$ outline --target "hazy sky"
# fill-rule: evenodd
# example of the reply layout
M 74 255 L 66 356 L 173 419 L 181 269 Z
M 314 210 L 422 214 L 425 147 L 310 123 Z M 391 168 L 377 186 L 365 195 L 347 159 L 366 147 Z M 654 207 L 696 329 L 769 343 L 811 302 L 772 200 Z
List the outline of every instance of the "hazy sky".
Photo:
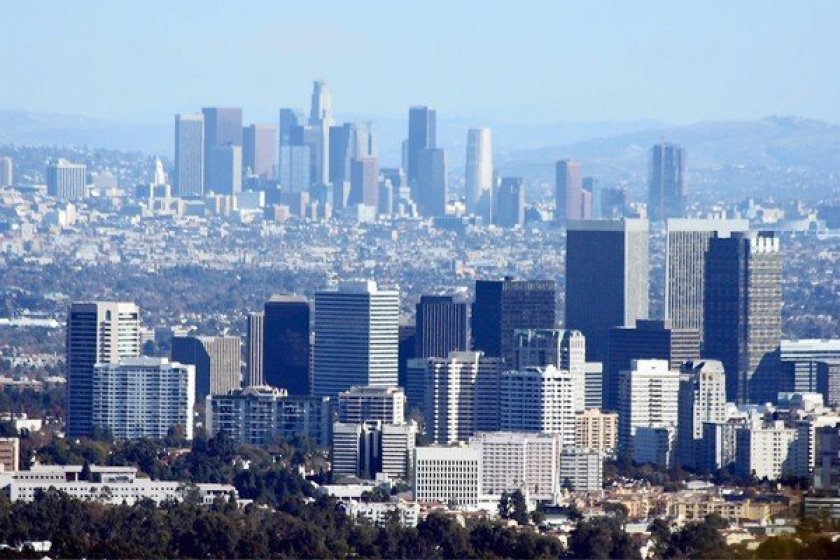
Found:
M 406 0 L 374 1 L 227 2 L 206 0 L 116 1 L 5 1 L 0 9 L 0 109 L 24 109 L 159 123 L 170 121 L 172 113 L 213 105 L 243 106 L 246 120 L 274 120 L 278 106 L 308 106 L 312 79 L 323 78 L 330 82 L 337 112 L 402 117 L 410 104 L 431 104 L 444 114 L 517 122 L 654 119 L 674 123 L 723 118 L 754 118 L 772 114 L 794 114 L 840 122 L 840 1 L 627 1 L 611 2 Z

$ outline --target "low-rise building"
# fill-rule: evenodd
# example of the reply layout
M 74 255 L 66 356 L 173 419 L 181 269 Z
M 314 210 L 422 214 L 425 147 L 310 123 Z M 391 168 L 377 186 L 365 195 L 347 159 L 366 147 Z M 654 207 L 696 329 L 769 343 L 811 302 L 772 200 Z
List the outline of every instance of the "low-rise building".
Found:
M 603 485 L 603 457 L 601 453 L 595 450 L 587 448 L 564 448 L 560 457 L 560 479 L 562 486 L 576 492 L 593 492 L 601 490 Z
M 415 500 L 419 502 L 438 502 L 457 507 L 474 507 L 479 504 L 481 489 L 481 454 L 478 449 L 465 446 L 448 447 L 440 446 L 428 446 L 415 449 L 415 460 L 413 485 Z

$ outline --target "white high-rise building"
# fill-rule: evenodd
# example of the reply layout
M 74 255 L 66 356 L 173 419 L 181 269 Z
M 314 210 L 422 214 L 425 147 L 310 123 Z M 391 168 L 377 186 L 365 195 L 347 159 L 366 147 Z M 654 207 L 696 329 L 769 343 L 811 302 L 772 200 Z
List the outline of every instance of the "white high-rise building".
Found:
M 795 472 L 795 463 L 793 455 L 794 447 L 798 434 L 796 428 L 786 428 L 783 421 L 776 421 L 769 425 L 761 425 L 760 421 L 736 431 L 736 454 L 735 465 L 738 472 L 745 476 L 753 475 L 759 479 L 776 480 L 786 476 L 792 476 Z
M 680 377 L 678 408 L 677 461 L 683 466 L 694 467 L 698 466 L 698 453 L 702 443 L 704 422 L 720 423 L 726 420 L 725 372 L 721 363 L 714 359 L 701 362 L 685 364 Z
M 586 409 L 586 339 L 580 331 L 555 329 L 517 329 L 514 334 L 514 360 L 513 369 L 520 370 L 530 367 L 544 367 L 552 364 L 559 369 L 569 371 L 573 380 L 574 402 L 575 411 L 580 412 Z
M 354 386 L 398 386 L 398 372 L 399 291 L 379 289 L 375 281 L 343 282 L 338 290 L 320 292 L 315 295 L 313 328 L 314 334 L 313 379 L 313 395 L 335 397 Z
M 665 302 L 665 318 L 670 321 L 673 329 L 690 329 L 699 330 L 702 339 L 703 334 L 705 265 L 705 254 L 709 247 L 709 240 L 714 237 L 729 237 L 732 232 L 749 232 L 749 221 L 740 219 L 667 219 Z
M 14 183 L 13 178 L 13 160 L 9 157 L 0 157 L 0 187 L 4 187 L 13 186 Z
M 417 502 L 438 502 L 459 507 L 477 506 L 481 493 L 481 452 L 476 448 L 464 446 L 450 447 L 429 446 L 416 448 L 413 481 L 414 497 Z
M 70 437 L 90 436 L 92 431 L 93 374 L 94 364 L 114 363 L 123 358 L 137 357 L 140 353 L 140 326 L 139 309 L 136 304 L 127 302 L 75 302 L 70 307 L 67 320 L 66 351 L 67 375 L 67 432 Z
M 566 487 L 575 492 L 593 492 L 601 490 L 603 486 L 603 455 L 597 451 L 588 448 L 568 447 L 562 450 L 559 462 L 559 478 L 561 486 Z
M 173 185 L 176 196 L 201 196 L 204 190 L 204 116 L 200 112 L 193 114 L 176 114 L 175 131 L 175 172 Z
M 193 438 L 193 410 L 195 402 L 195 367 L 172 362 L 165 358 L 139 357 L 122 359 L 115 363 L 95 364 L 93 376 L 92 425 L 107 430 L 117 439 L 129 439 L 144 438 L 161 439 L 167 436 L 171 428 L 180 427 L 188 440 Z
M 569 371 L 558 369 L 552 365 L 544 367 L 532 367 L 519 371 L 509 371 L 502 373 L 500 385 L 499 412 L 501 429 L 506 431 L 529 432 L 544 432 L 560 434 L 562 446 L 574 446 L 575 436 L 574 381 Z
M 391 424 L 403 424 L 405 420 L 405 395 L 401 388 L 395 387 L 387 387 L 371 386 L 357 387 L 353 386 L 347 391 L 340 393 L 339 398 L 338 421 L 345 423 L 359 423 L 376 420 Z
M 531 499 L 543 501 L 552 501 L 556 499 L 559 488 L 558 474 L 561 443 L 559 434 L 507 432 L 482 432 L 471 438 L 469 443 L 470 447 L 479 449 L 481 454 L 481 469 L 482 494 L 486 497 L 500 497 L 502 493 L 520 490 Z
M 387 423 L 382 425 L 380 434 L 381 464 L 380 472 L 392 478 L 397 478 L 405 480 L 410 480 L 414 462 L 415 445 L 417 433 L 417 423 L 413 422 L 398 424 Z
M 634 360 L 630 371 L 621 372 L 619 387 L 619 449 L 632 455 L 633 441 L 637 427 L 649 427 L 676 426 L 678 421 L 678 400 L 680 376 L 679 372 L 670 370 L 668 360 Z
M 77 200 L 87 198 L 87 168 L 85 165 L 72 163 L 64 159 L 58 159 L 50 162 L 47 167 L 46 173 L 47 191 L 49 195 L 61 200 Z
M 493 166 L 491 132 L 489 128 L 468 129 L 465 176 L 466 192 L 466 207 L 467 213 L 482 216 L 486 225 L 492 222 L 491 212 L 493 195 L 492 191 L 493 183 Z
M 447 358 L 430 358 L 427 362 L 424 394 L 425 398 L 424 415 L 426 422 L 426 434 L 434 443 L 447 444 L 465 441 L 477 431 L 498 429 L 498 382 L 503 363 L 500 358 L 486 358 L 481 352 L 452 351 Z

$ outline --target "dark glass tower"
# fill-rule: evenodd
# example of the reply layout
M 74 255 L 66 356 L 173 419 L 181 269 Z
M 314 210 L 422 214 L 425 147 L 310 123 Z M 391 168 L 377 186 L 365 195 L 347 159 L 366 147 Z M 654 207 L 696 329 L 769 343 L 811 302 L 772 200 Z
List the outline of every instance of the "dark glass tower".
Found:
M 684 152 L 681 147 L 673 144 L 664 143 L 655 145 L 651 151 L 648 210 L 648 218 L 652 221 L 660 221 L 670 218 L 681 218 L 686 216 L 686 190 Z
M 468 349 L 467 303 L 456 303 L 451 296 L 422 296 L 416 307 L 415 357 L 426 358 L 431 357 L 446 358 L 450 351 L 463 351 Z
M 789 385 L 783 373 L 780 360 L 782 291 L 781 282 L 782 264 L 778 238 L 769 232 L 747 234 L 735 232 L 728 238 L 711 238 L 706 256 L 704 316 L 704 357 L 718 359 L 723 363 L 726 374 L 727 400 L 739 403 L 753 402 L 757 403 L 774 402 L 778 392 L 789 390 Z
M 514 356 L 514 331 L 518 329 L 551 329 L 556 327 L 556 286 L 554 281 L 542 280 L 517 281 L 510 276 L 501 281 L 480 280 L 476 282 L 472 316 L 473 349 L 484 352 L 487 357 L 503 357 L 508 364 L 512 364 Z
M 263 372 L 265 381 L 268 385 L 285 388 L 292 395 L 309 395 L 310 311 L 308 302 L 304 298 L 286 295 L 273 296 L 264 306 Z
M 567 229 L 565 327 L 581 331 L 587 339 L 586 352 L 588 362 L 606 362 L 607 341 L 610 328 L 618 326 L 634 326 L 637 319 L 647 319 L 649 296 L 648 231 L 647 220 L 583 220 L 570 222 Z
M 429 106 L 414 106 L 409 109 L 409 124 L 407 148 L 407 178 L 412 190 L 412 199 L 418 201 L 415 184 L 418 177 L 418 159 L 422 150 L 436 148 L 436 111 Z

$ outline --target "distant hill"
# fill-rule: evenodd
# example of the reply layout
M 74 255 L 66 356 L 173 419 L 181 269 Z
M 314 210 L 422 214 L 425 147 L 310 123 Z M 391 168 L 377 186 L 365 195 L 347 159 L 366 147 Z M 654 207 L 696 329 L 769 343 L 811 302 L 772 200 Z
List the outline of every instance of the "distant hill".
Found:
M 75 146 L 83 146 L 130 151 L 142 151 L 147 153 L 170 154 L 172 149 L 172 129 L 163 126 L 151 125 L 136 125 L 77 116 L 33 112 L 21 110 L 0 110 L 0 144 Z
M 556 159 L 569 158 L 582 160 L 587 173 L 614 178 L 633 178 L 645 173 L 649 149 L 654 143 L 664 140 L 680 144 L 686 148 L 689 165 L 694 169 L 710 169 L 722 166 L 744 166 L 774 169 L 793 169 L 805 172 L 822 173 L 840 171 L 840 126 L 820 121 L 796 117 L 769 117 L 755 121 L 729 121 L 707 122 L 682 126 L 664 127 L 543 148 L 512 151 L 497 159 L 502 172 L 549 179 Z

